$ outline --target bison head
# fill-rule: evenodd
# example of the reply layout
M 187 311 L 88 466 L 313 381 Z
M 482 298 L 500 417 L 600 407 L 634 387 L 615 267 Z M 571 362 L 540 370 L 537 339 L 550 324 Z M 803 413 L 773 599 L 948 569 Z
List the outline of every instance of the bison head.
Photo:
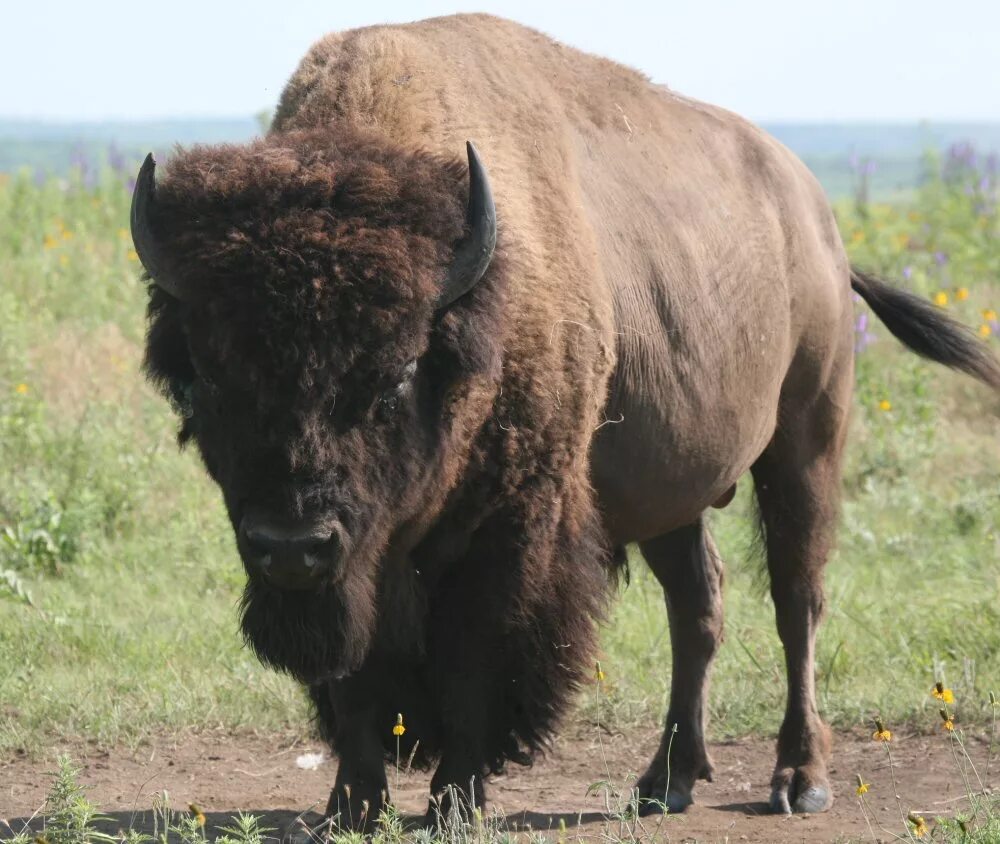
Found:
M 389 550 L 416 540 L 455 482 L 473 435 L 487 415 L 500 364 L 496 282 L 478 283 L 490 264 L 496 237 L 495 213 L 488 177 L 471 143 L 467 163 L 403 150 L 364 132 L 333 128 L 323 132 L 276 134 L 247 146 L 199 147 L 178 154 L 157 186 L 151 157 L 142 165 L 133 196 L 131 224 L 136 249 L 151 280 L 146 371 L 182 416 L 179 440 L 195 442 L 207 470 L 221 489 L 248 578 L 243 604 L 243 635 L 262 660 L 310 683 L 356 669 L 369 650 L 376 630 Z

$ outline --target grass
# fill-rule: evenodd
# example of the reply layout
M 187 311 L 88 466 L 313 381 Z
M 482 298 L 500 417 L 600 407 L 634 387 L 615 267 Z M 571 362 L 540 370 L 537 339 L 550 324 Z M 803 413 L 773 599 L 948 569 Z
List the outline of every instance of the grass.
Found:
M 239 646 L 234 611 L 242 577 L 220 502 L 191 454 L 178 454 L 172 442 L 174 420 L 140 378 L 144 294 L 126 228 L 129 193 L 113 173 L 107 173 L 98 188 L 52 181 L 39 188 L 25 178 L 0 183 L 0 412 L 0 609 L 0 752 L 22 747 L 36 752 L 57 737 L 82 736 L 104 745 L 138 742 L 152 730 L 213 729 L 307 730 L 307 712 L 299 691 L 283 678 L 265 671 Z
M 308 709 L 296 685 L 260 667 L 238 642 L 235 606 L 243 577 L 220 501 L 192 454 L 175 451 L 171 413 L 140 379 L 144 294 L 126 231 L 128 192 L 120 176 L 107 170 L 97 183 L 0 177 L 0 449 L 4 481 L 0 488 L 0 754 L 19 749 L 38 754 L 59 738 L 82 738 L 103 746 L 139 743 L 153 733 L 214 730 L 308 731 Z M 873 319 L 858 330 L 858 387 L 848 454 L 840 544 L 827 573 L 828 611 L 817 651 L 819 701 L 825 717 L 839 727 L 855 726 L 878 714 L 890 725 L 925 723 L 937 704 L 927 693 L 937 679 L 956 690 L 959 723 L 986 723 L 989 689 L 1000 689 L 1000 466 L 998 398 L 964 378 L 926 364 L 902 350 Z M 1000 223 L 996 210 L 998 182 L 960 151 L 936 165 L 939 172 L 904 205 L 841 204 L 836 211 L 853 260 L 905 282 L 948 308 L 997 346 L 995 308 L 1000 310 Z M 784 671 L 771 608 L 753 549 L 755 534 L 747 480 L 734 504 L 714 517 L 713 526 L 729 567 L 726 580 L 727 640 L 717 662 L 710 711 L 712 737 L 775 733 L 783 709 Z M 602 661 L 611 691 L 607 716 L 622 726 L 661 719 L 670 672 L 669 641 L 660 591 L 636 559 L 633 578 L 604 634 Z

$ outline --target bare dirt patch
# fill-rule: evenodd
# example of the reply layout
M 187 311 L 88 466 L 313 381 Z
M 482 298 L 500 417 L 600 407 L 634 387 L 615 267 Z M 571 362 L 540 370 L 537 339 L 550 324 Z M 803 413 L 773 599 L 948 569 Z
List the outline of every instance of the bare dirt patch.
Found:
M 335 762 L 327 760 L 315 770 L 304 770 L 295 763 L 300 754 L 323 751 L 322 744 L 255 737 L 193 737 L 155 740 L 137 751 L 88 752 L 84 746 L 66 746 L 84 770 L 81 778 L 93 800 L 121 826 L 147 821 L 154 791 L 166 790 L 175 809 L 195 802 L 207 812 L 210 824 L 226 824 L 232 811 L 243 810 L 265 815 L 267 824 L 285 833 L 302 811 L 321 812 L 335 775 Z M 750 739 L 714 744 L 715 782 L 699 784 L 697 803 L 682 816 L 668 818 L 657 827 L 657 818 L 643 820 L 646 832 L 666 841 L 826 842 L 845 837 L 872 839 L 855 799 L 855 775 L 860 772 L 871 785 L 870 804 L 885 828 L 900 832 L 901 822 L 884 750 L 863 733 L 837 735 L 832 773 L 837 800 L 831 812 L 816 816 L 768 816 L 765 803 L 773 759 L 773 741 Z M 572 838 L 596 839 L 606 823 L 604 798 L 586 793 L 589 784 L 610 778 L 618 785 L 641 770 L 659 738 L 652 731 L 633 731 L 627 736 L 603 736 L 603 750 L 596 736 L 570 732 L 556 741 L 550 754 L 528 770 L 512 767 L 507 775 L 494 778 L 490 792 L 493 805 L 503 810 L 513 828 L 557 831 L 562 818 Z M 896 736 L 892 745 L 896 779 L 903 809 L 947 816 L 962 806 L 960 779 L 946 736 Z M 10 758 L 0 761 L 0 818 L 7 818 L 14 828 L 43 805 L 56 750 L 50 759 Z M 396 802 L 408 815 L 424 812 L 429 774 L 402 773 Z M 981 772 L 985 769 L 986 741 L 970 739 L 970 751 Z M 317 823 L 319 815 L 307 814 L 304 819 Z M 876 828 L 877 837 L 891 839 Z

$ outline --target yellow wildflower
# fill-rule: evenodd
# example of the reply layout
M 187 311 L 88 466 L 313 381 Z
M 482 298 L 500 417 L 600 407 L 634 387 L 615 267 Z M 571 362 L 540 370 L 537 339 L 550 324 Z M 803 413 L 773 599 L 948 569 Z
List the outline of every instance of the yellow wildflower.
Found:
M 406 729 L 403 723 L 403 717 L 401 713 L 397 715 L 397 721 L 392 730 L 393 735 L 397 737 L 401 737 L 405 733 Z
M 74 236 L 73 232 L 67 229 L 63 229 L 61 233 L 62 239 L 67 240 L 71 240 Z
M 891 402 L 887 399 L 883 399 L 879 402 L 878 406 L 881 411 L 887 412 L 891 410 L 892 406 Z
M 955 727 L 952 714 L 949 713 L 946 709 L 942 708 L 939 712 L 943 722 L 942 728 L 949 732 L 954 732 Z
M 932 692 L 933 697 L 947 704 L 953 704 L 955 699 L 952 690 L 948 688 L 945 688 L 942 682 L 936 682 Z
M 935 304 L 941 307 L 947 307 L 949 299 L 948 294 L 944 291 L 939 291 L 934 295 L 933 300 Z
M 885 728 L 883 722 L 879 719 L 875 719 L 876 730 L 872 733 L 872 739 L 875 741 L 887 743 L 891 741 L 891 731 Z
M 982 312 L 982 316 L 984 320 L 988 322 L 997 320 L 997 312 L 993 309 L 984 309 Z
M 58 244 L 56 238 L 51 235 L 46 235 L 43 241 L 43 245 L 45 249 L 50 249 L 55 248 Z
M 979 333 L 981 337 L 989 337 L 992 331 L 990 324 L 983 323 L 979 329 Z
M 858 229 L 853 232 L 851 237 L 852 243 L 862 243 L 865 239 L 865 234 L 863 230 Z
M 929 828 L 925 819 L 921 816 L 911 815 L 907 818 L 913 827 L 913 835 L 916 837 L 923 837 L 928 834 Z
M 869 784 L 865 783 L 861 775 L 857 773 L 857 780 L 856 795 L 860 797 L 867 793 L 869 789 Z
M 27 384 L 22 382 L 16 385 L 15 390 L 18 395 L 25 395 L 29 392 L 29 388 Z
M 606 676 L 602 669 L 600 661 L 596 662 L 596 668 L 595 675 L 596 679 L 599 683 L 605 681 Z
M 964 287 L 956 288 L 955 295 L 956 301 L 964 301 L 969 298 L 969 293 L 968 289 Z
M 123 227 L 118 228 L 118 237 L 123 240 L 128 239 L 130 234 L 128 229 Z
M 128 261 L 138 261 L 138 255 L 135 249 L 129 249 L 127 255 Z
M 900 233 L 896 237 L 897 248 L 904 249 L 909 246 L 910 240 L 910 236 L 905 233 Z
M 69 264 L 69 259 L 67 255 L 63 254 L 59 256 L 59 264 L 64 267 Z
M 203 828 L 206 824 L 206 818 L 202 810 L 197 805 L 192 803 L 193 804 L 189 804 L 189 808 L 197 825 Z

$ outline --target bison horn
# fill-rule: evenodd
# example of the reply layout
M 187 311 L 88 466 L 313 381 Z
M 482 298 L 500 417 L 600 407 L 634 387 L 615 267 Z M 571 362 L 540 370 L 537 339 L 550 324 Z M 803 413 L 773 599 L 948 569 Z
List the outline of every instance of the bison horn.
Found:
M 467 218 L 470 233 L 457 245 L 447 279 L 439 295 L 438 308 L 445 307 L 472 289 L 487 270 L 495 249 L 497 234 L 496 210 L 488 176 L 474 144 L 470 141 L 467 146 L 470 185 Z
M 160 251 L 150 224 L 150 213 L 155 197 L 155 161 L 151 152 L 146 157 L 140 169 L 133 192 L 130 215 L 131 234 L 136 252 L 143 266 L 156 285 L 175 298 L 181 299 L 180 292 L 163 272 L 164 263 L 160 256 Z

